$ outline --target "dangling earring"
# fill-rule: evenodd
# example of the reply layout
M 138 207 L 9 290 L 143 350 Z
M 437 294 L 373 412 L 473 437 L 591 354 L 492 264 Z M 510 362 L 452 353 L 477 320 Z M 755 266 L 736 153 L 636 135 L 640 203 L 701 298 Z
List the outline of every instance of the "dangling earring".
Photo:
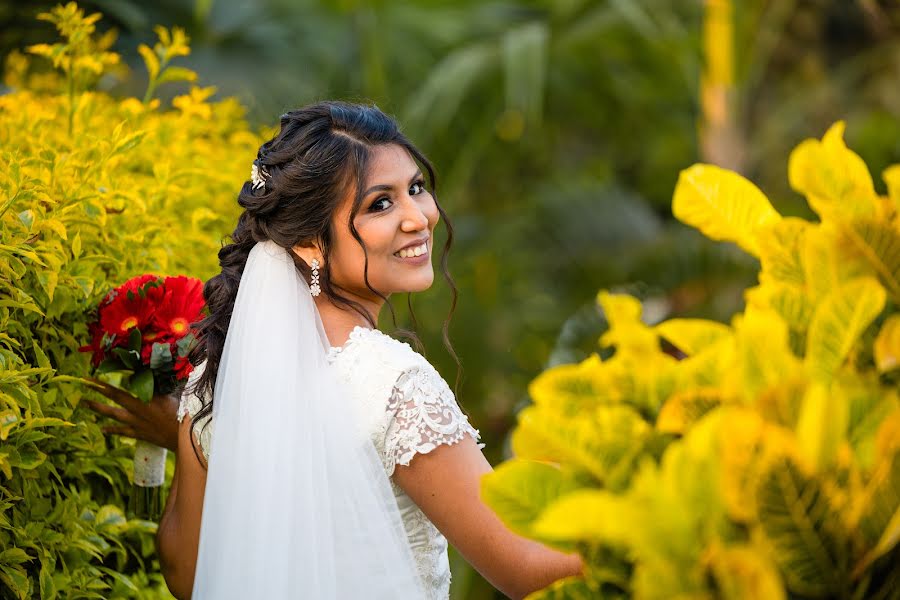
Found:
M 311 279 L 310 291 L 312 296 L 316 297 L 320 294 L 321 290 L 319 283 L 319 274 L 318 270 L 319 266 L 319 262 L 317 259 L 313 259 L 311 263 L 312 272 Z

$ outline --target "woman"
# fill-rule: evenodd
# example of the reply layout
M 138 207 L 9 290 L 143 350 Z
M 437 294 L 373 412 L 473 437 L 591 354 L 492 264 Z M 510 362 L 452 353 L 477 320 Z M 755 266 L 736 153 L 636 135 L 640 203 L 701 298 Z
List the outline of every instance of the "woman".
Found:
M 378 315 L 391 294 L 426 290 L 432 283 L 433 233 L 443 211 L 432 194 L 435 173 L 427 159 L 400 133 L 395 122 L 375 107 L 324 101 L 283 115 L 279 134 L 263 145 L 237 201 L 245 208 L 229 243 L 219 253 L 222 273 L 208 281 L 203 291 L 211 314 L 198 325 L 201 343 L 191 361 L 197 366 L 180 401 L 160 396 L 147 406 L 108 386 L 103 391 L 123 408 L 94 404 L 92 408 L 125 424 L 105 430 L 150 441 L 177 451 L 175 476 L 157 538 L 162 571 L 176 597 L 219 597 L 210 591 L 233 574 L 234 582 L 218 588 L 228 592 L 255 575 L 265 585 L 277 576 L 294 597 L 379 597 L 378 584 L 395 591 L 386 597 L 449 597 L 448 540 L 483 576 L 509 597 L 520 598 L 560 578 L 580 573 L 582 561 L 511 533 L 479 497 L 479 478 L 491 470 L 477 443 L 478 433 L 459 408 L 446 382 L 420 354 L 376 329 Z M 450 231 L 440 260 L 447 281 L 446 254 L 453 236 Z M 324 345 L 315 349 L 316 329 Z M 386 488 L 388 500 L 378 500 Z

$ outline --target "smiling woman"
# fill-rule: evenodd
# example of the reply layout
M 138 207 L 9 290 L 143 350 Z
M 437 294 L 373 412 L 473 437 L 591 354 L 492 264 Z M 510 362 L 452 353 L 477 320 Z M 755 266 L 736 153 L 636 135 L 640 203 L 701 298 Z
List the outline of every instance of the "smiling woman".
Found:
M 244 209 L 229 243 L 218 253 L 223 272 L 207 282 L 203 291 L 211 313 L 199 324 L 200 344 L 191 358 L 195 368 L 171 427 L 178 441 L 175 478 L 158 533 L 160 560 L 170 590 L 179 597 L 226 598 L 260 597 L 375 598 L 449 598 L 448 540 L 483 575 L 506 594 L 517 599 L 562 577 L 579 574 L 582 561 L 512 533 L 480 499 L 480 477 L 492 470 L 481 451 L 478 431 L 469 422 L 444 379 L 420 353 L 376 329 L 378 316 L 392 294 L 428 290 L 434 279 L 432 260 L 435 228 L 443 216 L 448 233 L 441 257 L 442 271 L 453 288 L 445 263 L 453 232 L 434 194 L 434 170 L 428 161 L 400 132 L 395 122 L 375 107 L 327 101 L 284 114 L 279 134 L 262 146 L 237 200 Z

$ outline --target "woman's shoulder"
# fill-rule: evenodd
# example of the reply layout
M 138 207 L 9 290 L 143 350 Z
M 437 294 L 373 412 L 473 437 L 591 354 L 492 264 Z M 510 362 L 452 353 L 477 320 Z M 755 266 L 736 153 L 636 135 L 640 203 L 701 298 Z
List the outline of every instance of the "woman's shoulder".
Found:
M 377 329 L 373 329 L 357 326 L 352 330 L 346 343 L 342 346 L 330 348 L 328 355 L 329 361 L 346 369 L 373 367 L 383 372 L 394 373 L 395 377 L 402 373 L 414 368 L 424 368 L 431 366 L 427 359 L 411 347 L 409 343 L 401 341 Z

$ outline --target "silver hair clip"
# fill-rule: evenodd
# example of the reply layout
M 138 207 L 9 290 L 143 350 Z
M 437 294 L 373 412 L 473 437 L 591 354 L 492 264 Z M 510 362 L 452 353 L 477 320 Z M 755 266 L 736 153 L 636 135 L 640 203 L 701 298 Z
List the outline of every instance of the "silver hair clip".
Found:
M 252 189 L 255 190 L 265 187 L 265 183 L 269 176 L 269 174 L 265 167 L 259 168 L 255 160 L 251 169 L 251 175 Z

